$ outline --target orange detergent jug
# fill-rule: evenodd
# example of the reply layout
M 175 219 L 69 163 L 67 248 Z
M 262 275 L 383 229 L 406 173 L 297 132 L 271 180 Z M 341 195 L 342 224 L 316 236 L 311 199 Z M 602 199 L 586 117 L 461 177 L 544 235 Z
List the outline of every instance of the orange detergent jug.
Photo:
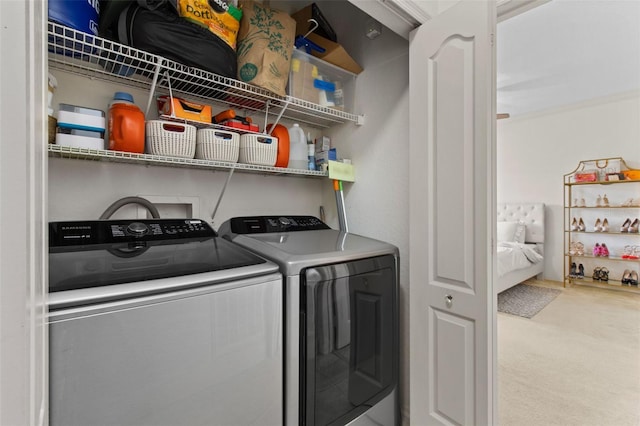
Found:
M 280 124 L 276 124 L 275 128 L 272 131 L 273 124 L 268 124 L 266 128 L 267 133 L 269 133 L 278 139 L 277 157 L 275 167 L 282 167 L 286 168 L 289 162 L 290 148 L 290 142 L 288 129 L 284 126 Z
M 123 92 L 116 92 L 114 98 L 110 104 L 108 125 L 109 135 L 109 150 L 123 151 L 137 153 L 144 153 L 145 143 L 145 118 L 143 113 L 133 102 L 133 98 L 130 94 Z

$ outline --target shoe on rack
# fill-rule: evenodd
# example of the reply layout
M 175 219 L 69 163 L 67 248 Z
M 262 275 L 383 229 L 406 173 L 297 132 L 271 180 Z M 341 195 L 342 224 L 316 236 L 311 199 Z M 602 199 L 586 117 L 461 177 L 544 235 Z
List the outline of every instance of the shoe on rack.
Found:
M 602 203 L 604 207 L 608 207 L 610 206 L 609 201 L 606 194 L 604 194 L 602 201 Z
M 622 253 L 621 258 L 623 259 L 627 259 L 632 255 L 633 251 L 633 246 L 629 245 L 628 245 L 624 247 L 623 255 Z
M 602 267 L 600 270 L 600 280 L 606 282 L 608 282 L 609 278 L 609 271 L 606 267 Z
M 598 281 L 600 280 L 601 268 L 599 267 L 595 267 L 592 274 L 592 280 L 594 281 Z
M 592 252 L 594 257 L 598 257 L 601 256 L 601 248 L 599 243 L 596 243 L 594 247 L 593 248 Z
M 627 269 L 625 270 L 624 271 L 621 280 L 622 285 L 629 285 L 629 280 L 631 275 L 631 271 Z
M 633 286 L 638 286 L 638 274 L 636 270 L 630 272 L 630 276 L 628 280 L 628 283 Z
M 630 233 L 638 233 L 639 231 L 640 221 L 637 217 L 629 226 L 628 231 Z
M 579 256 L 584 256 L 584 244 L 581 242 L 577 242 L 576 245 L 576 255 Z
M 594 228 L 594 232 L 601 232 L 602 230 L 602 225 L 600 219 L 601 218 L 598 218 L 595 223 Z
M 584 273 L 584 268 L 583 264 L 580 263 L 578 266 L 578 278 L 580 279 L 584 278 L 585 274 Z
M 581 198 L 580 201 L 580 207 L 586 207 L 586 203 L 584 198 Z
M 609 223 L 607 218 L 604 218 L 603 222 L 602 220 L 601 231 L 599 232 L 609 232 Z
M 575 217 L 574 217 L 571 223 L 571 231 L 578 231 L 578 223 Z
M 631 223 L 631 219 L 629 218 L 627 218 L 623 223 L 620 229 L 620 232 L 625 233 L 625 232 L 629 232 L 629 228 Z
M 631 251 L 629 255 L 628 253 L 627 259 L 631 259 L 636 260 L 640 258 L 640 246 L 631 246 Z
M 572 262 L 571 264 L 569 276 L 571 278 L 576 278 L 577 276 L 577 266 L 575 262 Z
M 600 256 L 603 257 L 609 257 L 609 251 L 605 243 L 602 243 L 600 247 Z
M 587 229 L 586 228 L 585 224 L 582 218 L 580 218 L 578 224 L 578 230 L 583 232 Z
M 599 194 L 596 200 L 596 207 L 602 207 L 602 198 Z

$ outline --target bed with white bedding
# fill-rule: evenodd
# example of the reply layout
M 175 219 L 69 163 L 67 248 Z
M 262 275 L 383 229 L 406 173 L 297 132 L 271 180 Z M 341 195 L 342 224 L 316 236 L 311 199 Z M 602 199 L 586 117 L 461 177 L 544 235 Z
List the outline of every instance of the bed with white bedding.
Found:
M 537 275 L 543 274 L 544 266 L 544 203 L 525 203 L 519 204 L 507 203 L 498 205 L 497 214 L 497 268 L 496 272 L 497 278 L 494 284 L 494 290 L 496 294 Z

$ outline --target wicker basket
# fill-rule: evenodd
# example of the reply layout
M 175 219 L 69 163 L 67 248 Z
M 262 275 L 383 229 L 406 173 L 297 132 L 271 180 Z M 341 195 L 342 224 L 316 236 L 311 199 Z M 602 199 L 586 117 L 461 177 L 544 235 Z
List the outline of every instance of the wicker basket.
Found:
M 277 156 L 278 139 L 272 136 L 251 134 L 245 134 L 240 136 L 239 162 L 243 163 L 260 165 L 273 166 L 275 165 Z
M 196 150 L 195 157 L 199 159 L 212 160 L 230 162 L 237 162 L 239 155 L 239 146 L 240 134 L 224 130 L 210 129 L 198 129 L 196 137 Z
M 187 158 L 194 158 L 196 147 L 196 127 L 191 125 L 160 120 L 149 120 L 146 124 L 146 133 L 147 149 L 150 154 L 165 156 Z

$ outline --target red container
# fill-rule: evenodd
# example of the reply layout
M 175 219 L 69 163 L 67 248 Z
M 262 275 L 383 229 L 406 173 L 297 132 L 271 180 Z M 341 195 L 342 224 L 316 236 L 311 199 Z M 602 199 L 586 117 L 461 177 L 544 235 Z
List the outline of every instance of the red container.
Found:
M 288 166 L 290 145 L 288 129 L 284 126 L 278 123 L 272 131 L 273 124 L 268 124 L 266 128 L 267 132 L 278 139 L 277 157 L 276 160 L 275 167 L 282 167 L 286 168 Z
M 139 153 L 144 153 L 145 143 L 145 118 L 143 113 L 135 104 L 119 103 L 115 103 L 110 107 L 108 125 L 109 135 L 109 149 L 112 150 Z

